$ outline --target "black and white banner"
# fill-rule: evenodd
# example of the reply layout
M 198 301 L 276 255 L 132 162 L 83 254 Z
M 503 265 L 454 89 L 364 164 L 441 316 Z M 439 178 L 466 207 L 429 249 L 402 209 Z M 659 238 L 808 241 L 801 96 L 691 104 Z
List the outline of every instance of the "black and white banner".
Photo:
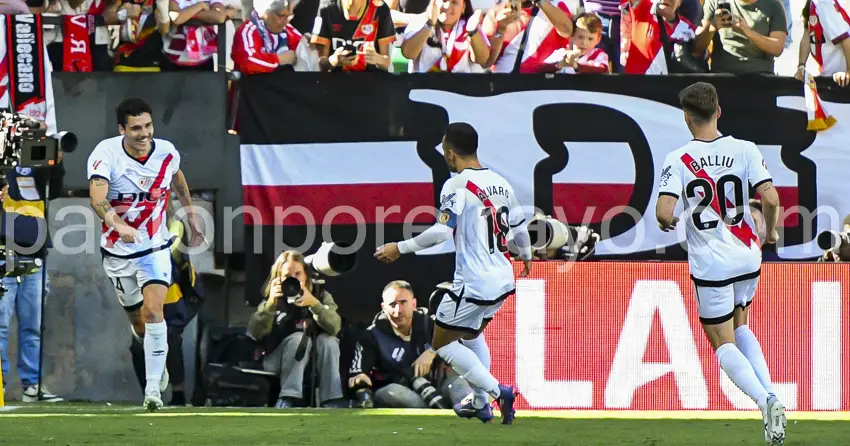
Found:
M 850 165 L 850 92 L 826 83 L 819 91 L 827 110 L 839 120 L 835 128 L 823 133 L 809 132 L 801 83 L 791 79 L 767 77 L 735 77 L 499 76 L 416 75 L 408 76 L 325 76 L 290 73 L 245 78 L 240 107 L 242 177 L 245 204 L 258 210 L 246 219 L 249 245 L 256 231 L 284 225 L 284 239 L 294 231 L 304 237 L 306 228 L 331 222 L 329 230 L 348 234 L 357 223 L 366 226 L 365 244 L 397 240 L 403 222 L 432 222 L 436 194 L 449 175 L 440 150 L 441 135 L 449 121 L 467 121 L 479 132 L 479 157 L 482 163 L 509 179 L 523 205 L 535 207 L 572 224 L 590 223 L 608 235 L 596 252 L 601 256 L 640 258 L 684 258 L 680 245 L 685 233 L 661 233 L 654 218 L 658 176 L 665 156 L 692 139 L 677 103 L 678 91 L 697 80 L 709 80 L 719 89 L 722 111 L 720 132 L 755 142 L 761 149 L 787 212 L 781 221 L 782 241 L 776 254 L 783 259 L 811 259 L 821 254 L 812 240 L 820 230 L 837 228 L 844 215 L 850 214 L 850 185 L 844 178 Z M 300 211 L 276 216 L 274 210 L 298 207 Z M 372 234 L 375 227 L 382 228 L 383 241 Z

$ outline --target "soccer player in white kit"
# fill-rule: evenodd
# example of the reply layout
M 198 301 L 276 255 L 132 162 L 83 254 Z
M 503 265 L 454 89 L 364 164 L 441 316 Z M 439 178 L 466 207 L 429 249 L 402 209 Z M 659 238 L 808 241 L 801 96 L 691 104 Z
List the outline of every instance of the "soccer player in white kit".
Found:
M 167 231 L 166 214 L 170 192 L 174 190 L 187 212 L 187 221 L 193 235 L 191 245 L 196 247 L 203 238 L 191 201 L 189 189 L 180 167 L 180 155 L 171 142 L 153 137 L 152 109 L 141 99 L 131 98 L 123 101 L 118 105 L 116 112 L 120 136 L 107 139 L 97 145 L 88 159 L 88 172 L 91 206 L 103 221 L 101 243 L 104 270 L 115 287 L 119 302 L 125 309 L 130 320 L 132 333 L 143 342 L 145 354 L 146 384 L 143 404 L 151 412 L 162 407 L 161 393 L 169 385 L 165 365 L 168 348 L 166 324 L 164 320 L 163 309 L 167 288 L 171 283 L 171 254 L 169 248 L 175 241 Z
M 449 169 L 458 174 L 445 182 L 440 195 L 440 215 L 437 223 L 416 237 L 397 243 L 390 243 L 378 248 L 375 255 L 380 260 L 388 263 L 396 260 L 401 255 L 441 244 L 453 237 L 456 251 L 456 266 L 451 290 L 444 295 L 437 309 L 431 351 L 432 355 L 438 355 L 474 387 L 474 394 L 453 408 L 459 416 L 489 422 L 493 417 L 488 394 L 499 402 L 502 424 L 511 424 L 515 416 L 513 387 L 501 385 L 490 372 L 490 352 L 482 333 L 507 298 L 515 293 L 515 280 L 507 242 L 512 239 L 525 265 L 519 277 L 527 277 L 531 268 L 531 245 L 522 209 L 516 199 L 512 188 L 503 177 L 482 166 L 477 159 L 478 135 L 472 126 L 466 123 L 452 123 L 447 128 L 442 145 Z
M 750 185 L 761 195 L 766 228 L 764 243 L 774 243 L 778 240 L 777 226 L 779 198 L 761 154 L 754 143 L 718 134 L 717 123 L 721 113 L 716 90 L 711 84 L 700 82 L 683 89 L 679 96 L 686 122 L 694 137 L 692 141 L 667 156 L 662 169 L 656 213 L 660 227 L 665 232 L 673 229 L 678 221 L 673 209 L 681 195 L 685 205 L 689 268 L 695 287 L 700 321 L 721 367 L 733 382 L 757 403 L 763 415 L 765 441 L 769 444 L 784 444 L 786 419 L 783 405 L 773 393 L 770 375 L 759 342 L 747 325 L 748 312 L 754 296 L 760 273 L 761 251 L 756 224 L 752 217 L 749 204 Z

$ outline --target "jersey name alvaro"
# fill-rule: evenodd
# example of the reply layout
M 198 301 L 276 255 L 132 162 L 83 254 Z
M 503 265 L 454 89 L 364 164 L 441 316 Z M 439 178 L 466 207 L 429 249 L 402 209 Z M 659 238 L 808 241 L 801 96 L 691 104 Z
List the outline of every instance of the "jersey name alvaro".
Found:
M 142 162 L 130 156 L 123 147 L 123 136 L 118 136 L 103 141 L 96 146 L 88 159 L 88 178 L 101 177 L 109 180 L 109 190 L 107 200 L 120 217 L 139 232 L 140 241 L 133 243 L 124 243 L 115 229 L 102 224 L 101 248 L 111 255 L 119 257 L 137 257 L 146 253 L 169 245 L 171 239 L 165 222 L 171 182 L 180 167 L 180 156 L 173 144 L 165 140 L 157 139 L 152 140 L 152 149 L 147 159 Z
M 517 227 L 525 221 L 523 212 L 516 199 L 512 188 L 504 178 L 486 168 L 474 169 L 467 168 L 444 184 L 440 196 L 441 223 L 454 227 L 454 241 L 456 253 L 456 263 L 454 277 L 454 291 L 463 297 L 484 300 L 494 300 L 515 289 L 513 269 L 509 256 L 508 241 L 513 238 L 511 228 Z
M 724 281 L 759 271 L 761 260 L 761 253 L 756 226 L 749 208 L 750 186 L 754 188 L 771 179 L 760 151 L 753 143 L 727 136 L 708 142 L 695 140 L 668 155 L 661 173 L 659 194 L 681 197 L 684 202 L 689 265 L 691 274 L 695 279 L 705 281 Z

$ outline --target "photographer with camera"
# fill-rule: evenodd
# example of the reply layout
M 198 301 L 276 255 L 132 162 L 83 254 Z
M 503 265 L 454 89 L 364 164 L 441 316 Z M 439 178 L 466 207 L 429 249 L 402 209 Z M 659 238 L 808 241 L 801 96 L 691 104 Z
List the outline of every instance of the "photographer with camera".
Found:
M 460 402 L 473 391 L 466 381 L 451 370 L 447 376 L 442 373 L 442 362 L 430 347 L 433 331 L 433 322 L 426 308 L 417 308 L 417 303 L 411 286 L 407 281 L 396 280 L 385 286 L 382 296 L 382 310 L 375 318 L 373 323 L 362 335 L 356 344 L 348 381 L 349 388 L 355 390 L 355 401 L 360 408 L 372 408 L 376 402 L 379 407 L 402 408 L 447 408 Z
M 7 356 L 8 332 L 13 313 L 18 317 L 18 372 L 23 388 L 22 402 L 57 402 L 63 400 L 38 384 L 40 380 L 41 354 L 40 349 L 43 287 L 49 291 L 49 278 L 42 276 L 46 274 L 43 262 L 52 246 L 45 215 L 46 200 L 52 200 L 60 196 L 65 172 L 62 162 L 62 151 L 57 151 L 57 164 L 51 167 L 26 167 L 18 166 L 5 172 L 5 180 L 2 185 L 3 217 L 0 224 L 3 240 L 2 244 L 17 257 L 16 263 L 22 262 L 30 265 L 24 270 L 9 274 L 10 265 L 5 265 L 2 282 L 6 292 L 0 298 L 0 354 L 3 374 L 8 376 L 9 366 Z M 46 129 L 45 124 L 30 122 L 41 131 Z
M 335 337 L 341 328 L 341 319 L 337 311 L 337 306 L 330 293 L 319 288 L 307 272 L 308 268 L 303 255 L 295 251 L 285 251 L 277 258 L 263 287 L 264 299 L 248 322 L 248 335 L 260 343 L 264 370 L 279 375 L 281 388 L 275 408 L 293 408 L 302 396 L 303 381 L 305 368 L 309 359 L 313 336 L 317 345 L 316 363 L 311 365 L 318 369 L 320 402 L 322 406 L 332 406 L 343 397 L 339 372 L 339 340 Z

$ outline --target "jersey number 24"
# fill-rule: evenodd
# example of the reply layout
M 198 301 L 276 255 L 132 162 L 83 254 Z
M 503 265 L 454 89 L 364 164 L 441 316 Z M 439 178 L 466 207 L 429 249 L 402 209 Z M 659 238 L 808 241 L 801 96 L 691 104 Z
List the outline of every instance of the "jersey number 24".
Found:
M 500 253 L 504 253 L 508 251 L 507 235 L 509 231 L 509 227 L 507 221 L 509 210 L 505 205 L 497 209 L 490 207 L 483 208 L 481 214 L 486 220 L 486 225 L 488 229 L 487 235 L 489 251 L 492 255 L 497 248 Z M 494 248 L 494 238 L 495 239 L 495 250 Z

